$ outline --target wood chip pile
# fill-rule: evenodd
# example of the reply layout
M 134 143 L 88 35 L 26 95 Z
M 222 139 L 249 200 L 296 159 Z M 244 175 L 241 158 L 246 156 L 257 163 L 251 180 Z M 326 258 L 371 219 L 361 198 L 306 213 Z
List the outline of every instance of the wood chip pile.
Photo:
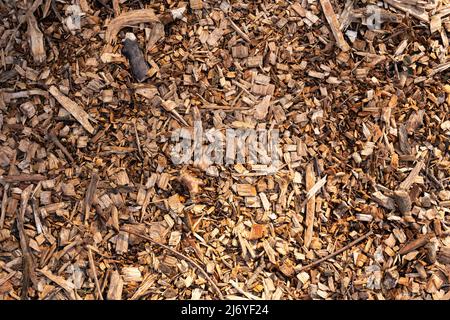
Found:
M 450 55 L 450 0 L 294 0 L 290 1 L 168 0 L 0 0 L 0 299 L 375 299 L 450 299 Z M 204 130 L 277 129 L 280 137 L 276 150 L 281 162 L 275 171 L 260 163 L 210 164 L 206 162 L 175 163 L 172 156 L 173 134 L 181 128 L 192 130 L 195 121 L 201 121 Z

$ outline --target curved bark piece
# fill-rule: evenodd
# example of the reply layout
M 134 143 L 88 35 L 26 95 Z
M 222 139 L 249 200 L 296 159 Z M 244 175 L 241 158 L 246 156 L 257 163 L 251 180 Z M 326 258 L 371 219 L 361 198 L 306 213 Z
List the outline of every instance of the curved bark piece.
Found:
M 115 39 L 119 31 L 126 26 L 135 25 L 142 23 L 161 23 L 160 19 L 155 14 L 152 9 L 143 9 L 139 10 L 135 10 L 123 13 L 119 16 L 113 19 L 108 26 L 105 35 L 105 40 L 109 45 L 113 39 Z

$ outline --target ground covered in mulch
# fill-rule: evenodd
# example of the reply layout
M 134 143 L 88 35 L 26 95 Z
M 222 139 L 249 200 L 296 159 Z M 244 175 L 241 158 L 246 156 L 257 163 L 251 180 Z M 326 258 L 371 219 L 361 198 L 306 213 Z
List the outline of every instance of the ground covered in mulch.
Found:
M 450 61 L 449 57 L 450 5 L 449 0 L 362 0 L 224 1 L 202 0 L 179 1 L 113 0 L 0 0 L 0 299 L 413 299 L 450 299 L 450 116 Z M 205 157 L 180 162 L 176 140 L 191 135 L 198 122 L 205 135 L 205 143 L 229 132 L 254 131 L 280 134 L 270 151 L 278 157 L 276 163 L 263 148 L 256 148 L 256 161 L 246 145 L 224 151 L 227 162 L 211 162 Z M 254 142 L 251 135 L 244 137 L 247 144 Z

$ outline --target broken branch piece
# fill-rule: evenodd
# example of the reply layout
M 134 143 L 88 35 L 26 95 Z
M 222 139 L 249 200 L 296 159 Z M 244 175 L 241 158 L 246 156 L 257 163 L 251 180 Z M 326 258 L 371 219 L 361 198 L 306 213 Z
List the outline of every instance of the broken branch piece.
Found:
M 136 37 L 133 33 L 126 33 L 124 42 L 124 46 L 121 52 L 126 56 L 129 61 L 133 75 L 138 82 L 142 82 L 146 79 L 149 68 L 142 51 L 139 46 Z

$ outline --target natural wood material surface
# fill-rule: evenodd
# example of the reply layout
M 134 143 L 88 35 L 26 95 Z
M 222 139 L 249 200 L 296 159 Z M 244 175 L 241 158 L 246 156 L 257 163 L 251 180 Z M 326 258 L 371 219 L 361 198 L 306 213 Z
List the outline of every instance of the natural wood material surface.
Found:
M 306 248 L 309 248 L 313 235 L 313 230 L 315 213 L 316 199 L 315 195 L 312 195 L 309 199 L 306 206 L 306 213 L 305 222 L 306 226 L 304 240 L 304 244 Z M 309 193 L 313 187 L 315 183 L 315 175 L 313 165 L 309 164 L 306 168 L 305 178 L 306 180 L 306 189 Z
M 213 300 L 217 299 L 288 300 L 449 300 L 450 226 L 450 58 L 450 0 L 394 0 L 378 1 L 328 0 L 254 1 L 170 0 L 85 0 L 73 1 L 38 0 L 2 1 L 0 10 L 0 300 Z
M 323 9 L 324 15 L 328 22 L 334 37 L 336 41 L 337 45 L 341 50 L 346 51 L 350 50 L 350 47 L 345 40 L 343 35 L 340 29 L 340 26 L 337 17 L 329 0 L 320 0 L 320 3 Z
M 75 119 L 79 121 L 82 125 L 89 133 L 93 133 L 95 129 L 89 122 L 89 115 L 75 102 L 60 92 L 55 86 L 50 86 L 49 93 L 68 111 Z

